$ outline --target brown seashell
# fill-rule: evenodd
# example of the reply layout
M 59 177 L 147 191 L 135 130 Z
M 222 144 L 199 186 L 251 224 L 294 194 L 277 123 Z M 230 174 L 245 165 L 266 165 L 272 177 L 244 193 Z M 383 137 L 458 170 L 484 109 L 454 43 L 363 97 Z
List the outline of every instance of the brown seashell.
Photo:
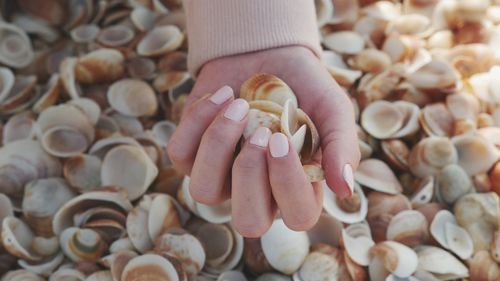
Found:
M 370 254 L 373 258 L 369 265 L 370 276 L 373 280 L 372 272 L 375 261 L 373 260 L 378 260 L 385 269 L 394 275 L 401 278 L 406 278 L 412 275 L 416 270 L 419 263 L 419 260 L 416 253 L 410 248 L 397 242 L 390 241 L 386 241 L 377 244 L 370 249 Z
M 248 101 L 249 102 L 259 100 L 264 100 L 271 101 L 281 106 L 284 106 L 286 101 L 290 99 L 295 106 L 299 106 L 295 95 L 290 87 L 283 81 L 277 77 L 273 75 L 266 73 L 259 73 L 254 75 L 243 83 L 240 89 L 240 97 Z
M 157 64 L 158 69 L 165 72 L 174 71 L 187 71 L 187 53 L 182 51 L 175 51 L 170 53 L 169 53 L 164 56 L 160 58 Z
M 58 74 L 53 74 L 50 78 L 46 85 L 42 88 L 42 94 L 38 100 L 33 104 L 32 110 L 36 113 L 40 113 L 47 108 L 55 104 L 59 97 L 62 87 L 62 83 L 60 78 Z
M 386 231 L 392 217 L 396 214 L 402 211 L 411 209 L 411 204 L 405 195 L 399 194 L 393 195 L 380 192 L 372 192 L 368 194 L 368 207 L 367 222 L 369 223 L 374 242 L 384 241 L 386 238 Z
M 124 75 L 124 57 L 120 52 L 112 49 L 107 49 L 103 48 L 89 53 L 78 59 L 74 69 L 76 81 L 83 84 L 88 84 L 108 82 L 114 81 L 120 78 Z
M 493 260 L 488 252 L 484 250 L 475 253 L 469 262 L 470 280 L 498 280 L 500 277 L 500 268 L 497 263 Z
M 166 53 L 171 52 L 179 48 L 183 41 L 184 37 L 179 28 L 173 25 L 164 25 L 162 26 L 157 26 L 147 33 L 145 37 L 141 40 L 137 46 L 137 54 L 144 56 L 157 56 L 162 55 Z
M 362 71 L 376 74 L 381 72 L 388 68 L 392 64 L 391 59 L 385 52 L 380 51 L 376 49 L 366 49 L 362 51 L 349 61 L 349 64 L 353 67 Z
M 154 77 L 155 76 L 156 66 L 154 61 L 148 58 L 141 57 L 137 57 L 131 59 L 126 62 L 126 66 L 127 72 L 130 76 L 131 78 L 140 79 L 150 79 Z
M 159 255 L 153 254 L 147 254 L 140 256 L 136 257 L 130 260 L 123 270 L 121 280 L 126 281 L 135 281 L 146 280 L 150 278 L 152 280 L 163 281 L 178 280 L 179 278 L 175 268 L 167 259 Z

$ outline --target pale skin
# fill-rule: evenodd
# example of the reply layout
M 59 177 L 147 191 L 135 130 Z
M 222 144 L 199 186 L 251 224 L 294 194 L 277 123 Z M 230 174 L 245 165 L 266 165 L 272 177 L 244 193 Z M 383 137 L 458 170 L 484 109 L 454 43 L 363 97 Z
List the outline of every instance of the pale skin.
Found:
M 290 146 L 279 141 L 282 136 L 261 130 L 259 146 L 247 140 L 235 158 L 235 150 L 239 144 L 248 119 L 245 102 L 237 98 L 241 84 L 255 73 L 264 72 L 274 74 L 286 82 L 293 90 L 298 99 L 299 105 L 312 119 L 319 131 L 322 149 L 317 158 L 324 168 L 327 185 L 340 197 L 350 196 L 351 192 L 343 176 L 343 167 L 349 163 L 355 171 L 360 159 L 353 108 L 350 100 L 317 58 L 308 48 L 297 46 L 291 46 L 220 58 L 207 62 L 202 68 L 184 110 L 182 119 L 168 146 L 168 154 L 177 170 L 191 177 L 190 192 L 195 201 L 207 204 L 215 204 L 231 198 L 234 227 L 245 237 L 258 237 L 265 233 L 270 226 L 278 210 L 287 226 L 296 231 L 311 229 L 319 218 L 322 208 L 322 189 L 318 183 L 311 184 L 307 179 L 298 155 Z M 235 92 L 221 104 L 216 104 L 213 100 L 220 102 L 221 98 L 211 98 L 221 87 L 225 92 L 231 91 L 228 86 Z M 234 121 L 234 109 L 230 109 L 232 103 L 237 103 L 241 120 Z

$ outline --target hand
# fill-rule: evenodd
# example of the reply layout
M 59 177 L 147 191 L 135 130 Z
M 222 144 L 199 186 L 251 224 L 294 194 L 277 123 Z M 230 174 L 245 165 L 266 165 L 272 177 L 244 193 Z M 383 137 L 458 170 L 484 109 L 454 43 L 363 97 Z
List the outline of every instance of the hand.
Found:
M 243 146 L 235 160 L 234 154 L 248 120 L 248 104 L 242 99 L 235 99 L 231 88 L 237 92 L 243 82 L 256 73 L 263 72 L 274 74 L 283 80 L 292 88 L 298 99 L 299 105 L 311 118 L 317 127 L 321 140 L 321 160 L 328 186 L 342 198 L 352 194 L 352 171 L 356 169 L 360 158 L 352 103 L 313 53 L 305 47 L 293 46 L 221 58 L 208 62 L 202 69 L 184 110 L 182 119 L 168 146 L 168 154 L 177 169 L 191 176 L 190 193 L 196 201 L 207 204 L 219 203 L 231 197 L 232 205 L 233 224 L 242 235 L 249 237 L 259 237 L 270 227 L 278 207 L 287 226 L 294 230 L 306 230 L 314 226 L 322 210 L 322 190 L 319 184 L 311 184 L 307 179 L 297 154 L 290 147 L 288 140 L 280 133 L 272 135 L 267 129 L 259 129 Z

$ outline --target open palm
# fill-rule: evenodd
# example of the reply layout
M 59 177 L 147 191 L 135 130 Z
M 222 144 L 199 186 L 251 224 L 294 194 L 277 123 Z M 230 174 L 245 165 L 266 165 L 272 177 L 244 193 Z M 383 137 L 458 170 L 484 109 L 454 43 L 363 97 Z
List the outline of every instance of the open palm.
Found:
M 273 157 L 267 147 L 267 141 L 262 145 L 245 145 L 235 160 L 233 154 L 247 121 L 247 116 L 235 121 L 224 117 L 224 112 L 231 111 L 231 106 L 245 109 L 241 100 L 235 100 L 232 96 L 219 105 L 208 101 L 210 93 L 214 93 L 226 85 L 232 88 L 236 97 L 242 83 L 257 72 L 265 72 L 274 74 L 286 82 L 293 90 L 298 99 L 299 105 L 311 118 L 317 127 L 321 138 L 322 164 L 328 186 L 341 197 L 349 196 L 352 192 L 352 170 L 356 169 L 360 156 L 357 143 L 357 137 L 353 109 L 350 101 L 319 60 L 308 48 L 293 46 L 240 55 L 224 57 L 208 62 L 200 72 L 193 90 L 189 97 L 181 122 L 168 147 L 169 154 L 177 169 L 191 176 L 190 191 L 196 201 L 209 204 L 217 203 L 232 197 L 233 223 L 241 235 L 256 237 L 261 235 L 269 228 L 278 207 L 286 224 L 294 230 L 306 230 L 313 226 L 321 213 L 322 190 L 319 186 L 310 184 L 302 170 L 298 156 L 292 152 L 284 157 Z M 270 140 L 270 144 L 279 142 L 278 136 L 273 135 Z

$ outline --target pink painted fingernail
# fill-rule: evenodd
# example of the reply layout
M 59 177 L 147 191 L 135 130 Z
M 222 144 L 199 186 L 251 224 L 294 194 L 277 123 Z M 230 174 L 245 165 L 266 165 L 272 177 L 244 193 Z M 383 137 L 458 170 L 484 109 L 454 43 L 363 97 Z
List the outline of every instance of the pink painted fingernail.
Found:
M 259 127 L 254 133 L 251 137 L 249 142 L 254 145 L 256 145 L 262 147 L 267 147 L 270 138 L 272 133 L 269 128 L 263 127 Z
M 248 102 L 242 99 L 235 99 L 229 106 L 226 110 L 224 114 L 224 117 L 234 121 L 241 121 L 247 114 L 249 110 L 249 106 Z
M 344 179 L 350 190 L 350 194 L 349 194 L 351 197 L 354 191 L 354 182 L 352 166 L 349 164 L 345 164 L 343 168 L 342 174 Z
M 271 136 L 269 143 L 271 156 L 277 158 L 283 157 L 287 155 L 289 151 L 289 145 L 287 137 L 284 134 L 280 133 L 276 133 Z
M 232 88 L 228 86 L 223 86 L 223 87 L 216 91 L 209 99 L 211 102 L 217 105 L 218 105 L 222 104 L 228 100 L 233 96 L 234 96 Z

